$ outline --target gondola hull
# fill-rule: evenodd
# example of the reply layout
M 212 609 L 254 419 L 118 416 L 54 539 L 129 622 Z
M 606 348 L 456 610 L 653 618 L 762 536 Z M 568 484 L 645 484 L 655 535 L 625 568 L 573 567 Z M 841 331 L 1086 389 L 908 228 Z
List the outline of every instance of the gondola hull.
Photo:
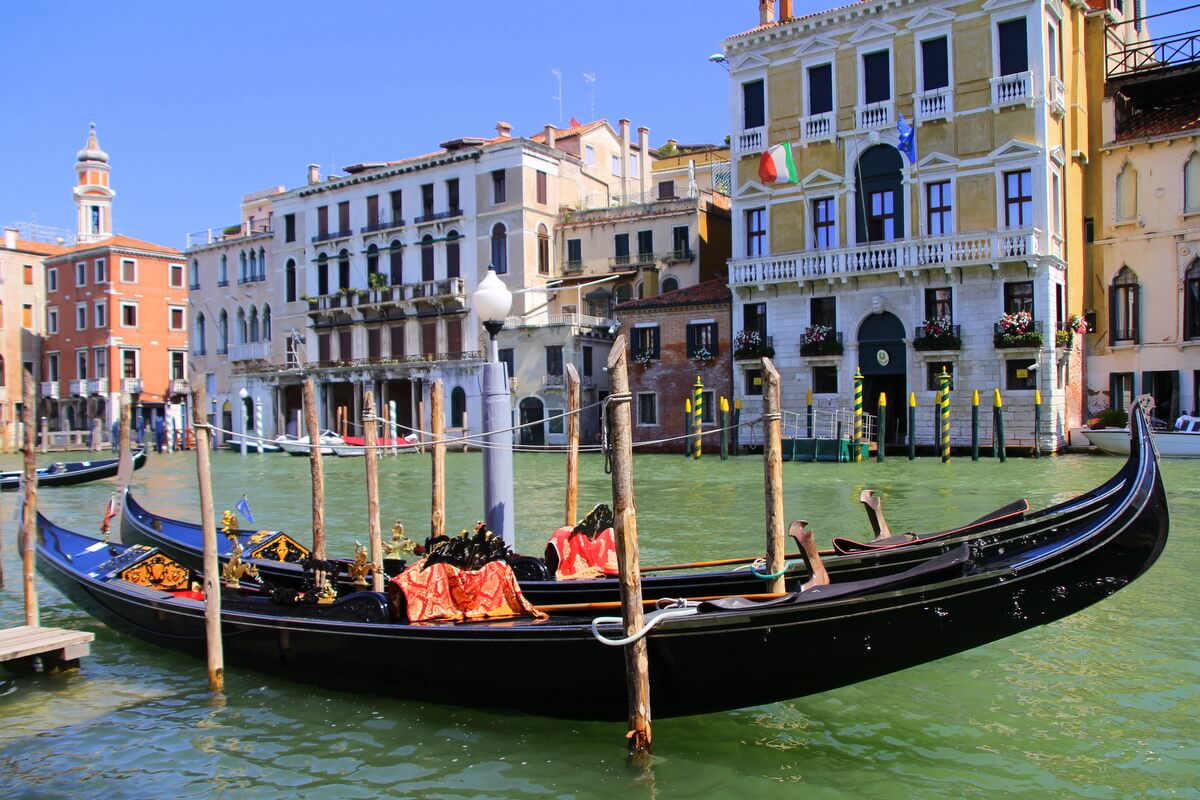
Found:
M 1015 543 L 991 533 L 899 574 L 814 589 L 771 602 L 700 606 L 693 615 L 665 621 L 647 636 L 653 712 L 657 718 L 752 706 L 827 690 L 922 664 L 1068 616 L 1114 593 L 1144 573 L 1162 552 L 1168 533 L 1168 511 L 1155 457 L 1135 447 L 1132 474 L 1098 514 Z M 274 613 L 262 601 L 231 597 L 223 611 L 224 652 L 228 663 L 340 690 L 369 691 L 415 699 L 510 709 L 570 718 L 618 720 L 626 715 L 623 648 L 602 646 L 592 636 L 587 618 L 559 615 L 537 623 L 526 618 L 463 624 L 394 624 L 382 621 L 387 612 L 381 595 L 366 592 L 303 617 Z M 204 652 L 203 603 L 102 581 L 97 562 L 111 556 L 105 545 L 44 522 L 40 530 L 39 568 L 70 597 L 104 621 L 156 643 L 198 655 Z
M 38 468 L 38 488 L 75 485 L 116 476 L 119 470 L 119 458 L 90 461 L 68 462 Z M 0 490 L 14 491 L 19 488 L 22 471 L 7 471 L 0 473 Z M 134 470 L 142 468 L 148 460 L 145 449 L 134 451 L 132 461 Z

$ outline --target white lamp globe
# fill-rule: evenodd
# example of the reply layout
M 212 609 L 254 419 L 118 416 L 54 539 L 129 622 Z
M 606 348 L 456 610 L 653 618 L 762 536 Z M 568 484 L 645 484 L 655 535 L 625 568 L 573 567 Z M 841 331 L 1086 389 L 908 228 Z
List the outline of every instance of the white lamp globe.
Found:
M 482 322 L 502 322 L 508 315 L 512 306 L 512 293 L 497 276 L 493 269 L 489 268 L 473 294 L 473 305 Z
M 243 401 L 249 397 L 249 391 L 244 387 L 242 387 L 239 392 L 239 396 Z

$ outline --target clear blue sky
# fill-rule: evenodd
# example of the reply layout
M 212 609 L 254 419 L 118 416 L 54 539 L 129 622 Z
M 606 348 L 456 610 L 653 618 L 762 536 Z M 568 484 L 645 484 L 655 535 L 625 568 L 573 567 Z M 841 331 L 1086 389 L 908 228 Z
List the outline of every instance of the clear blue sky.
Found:
M 596 118 L 626 118 L 650 128 L 650 141 L 717 142 L 728 133 L 727 72 L 706 60 L 724 38 L 757 25 L 757 0 L 697 0 L 677 4 L 607 0 L 544 2 L 297 2 L 285 3 L 10 3 L 5 9 L 0 29 L 0 222 L 28 221 L 74 229 L 73 162 L 92 120 L 113 163 L 114 217 L 117 232 L 180 247 L 186 232 L 236 223 L 242 194 L 278 184 L 293 187 L 302 182 L 307 163 L 321 163 L 323 172 L 361 161 L 397 159 L 430 151 L 449 137 L 490 135 L 497 119 L 511 122 L 516 134 L 530 135 L 559 118 L 555 69 L 562 71 L 563 120 L 592 118 L 592 88 Z M 841 1 L 797 0 L 797 14 L 842 5 Z M 596 74 L 594 87 L 588 87 L 583 73 Z M 1172 2 L 1149 10 L 1180 7 Z

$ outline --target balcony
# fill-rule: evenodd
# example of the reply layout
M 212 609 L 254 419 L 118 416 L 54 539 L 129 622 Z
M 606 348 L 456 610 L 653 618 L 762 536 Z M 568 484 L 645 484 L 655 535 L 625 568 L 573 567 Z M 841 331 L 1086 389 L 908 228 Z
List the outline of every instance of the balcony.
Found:
M 662 259 L 667 263 L 675 263 L 690 262 L 694 260 L 696 254 L 689 248 L 673 250 L 666 253 Z
M 69 392 L 72 397 L 86 397 L 88 393 L 87 390 L 87 379 L 77 379 L 69 382 Z
M 1049 83 L 1049 102 L 1051 113 L 1057 118 L 1061 118 L 1065 113 L 1066 98 L 1065 97 L 1065 87 L 1062 81 L 1055 77 L 1051 77 Z
M 347 238 L 351 236 L 353 232 L 349 229 L 344 229 L 335 231 L 327 231 L 313 236 L 311 240 L 313 244 Z
M 640 253 L 636 254 L 627 254 L 615 256 L 609 259 L 610 269 L 613 271 L 621 271 L 645 265 L 653 265 L 656 261 L 656 256 L 652 253 Z
M 803 144 L 821 141 L 833 141 L 837 132 L 836 112 L 830 111 L 825 113 L 812 115 L 799 118 L 800 128 L 800 136 Z
M 953 91 L 951 87 L 943 87 L 919 92 L 914 99 L 914 115 L 918 124 L 937 120 L 949 120 L 953 115 Z
M 884 272 L 905 272 L 922 269 L 946 269 L 976 265 L 994 265 L 1006 261 L 1029 261 L 1039 256 L 1049 255 L 1046 240 L 1037 228 L 959 234 L 945 237 L 894 241 L 823 250 L 811 250 L 777 255 L 729 260 L 730 286 L 749 285 L 758 286 Z
M 388 220 L 382 219 L 376 222 L 363 227 L 359 230 L 363 234 L 365 234 L 390 230 L 403 227 L 405 226 L 406 222 L 399 214 L 394 214 L 392 219 Z
M 735 157 L 749 154 L 760 153 L 764 150 L 767 134 L 766 126 L 761 126 L 744 130 L 735 134 L 733 138 Z
M 41 383 L 41 397 L 45 399 L 59 399 L 60 395 L 60 385 L 59 381 L 45 381 Z
M 427 281 L 391 286 L 379 289 L 349 289 L 307 299 L 309 314 L 334 311 L 340 309 L 371 307 L 419 302 L 439 302 L 454 301 L 465 306 L 465 284 L 462 278 L 448 278 L 440 280 Z
M 998 322 L 994 324 L 994 347 L 998 349 L 1038 349 L 1043 345 L 1044 320 L 1032 320 L 1021 330 L 1006 329 L 1003 323 Z
M 581 258 L 576 260 L 566 260 L 562 262 L 562 270 L 565 275 L 571 275 L 581 273 L 584 268 L 584 262 Z
M 487 357 L 483 351 L 465 351 L 450 353 L 430 353 L 393 356 L 377 356 L 364 358 L 329 361 L 308 361 L 304 366 L 308 369 L 356 369 L 375 366 L 398 366 L 418 364 L 432 364 L 445 362 L 482 361 Z M 293 365 L 281 365 L 271 368 L 276 370 L 291 369 Z
M 169 387 L 169 393 L 171 396 L 186 395 L 190 393 L 190 386 L 188 380 L 184 379 L 171 379 Z
M 916 351 L 941 351 L 958 350 L 962 349 L 961 326 L 953 323 L 940 332 L 931 329 L 924 325 L 914 328 L 913 346 Z
M 238 285 L 242 285 L 246 284 L 266 281 L 266 276 L 264 272 L 263 274 L 252 275 L 241 277 L 237 280 Z
M 186 233 L 187 249 L 259 235 L 272 233 L 272 219 L 262 220 L 247 220 L 238 224 Z
M 505 319 L 504 329 L 532 328 L 562 326 L 607 329 L 614 325 L 614 320 L 609 318 L 584 314 L 572 313 L 564 314 L 543 314 L 536 316 L 524 317 L 512 316 Z
M 140 394 L 143 390 L 143 382 L 141 378 L 123 378 L 121 382 L 121 389 L 124 394 Z
M 805 357 L 839 356 L 844 352 L 843 337 L 842 332 L 827 329 L 819 338 L 809 340 L 809 333 L 806 334 L 800 348 L 800 356 Z M 810 328 L 820 326 L 811 326 Z
M 89 394 L 98 395 L 105 393 L 107 386 L 107 378 L 99 378 L 97 379 L 92 379 L 87 381 Z
M 270 356 L 271 342 L 267 341 L 255 342 L 231 345 L 229 349 L 229 360 L 234 361 L 261 360 L 267 360 Z
M 992 91 L 992 105 L 996 108 L 1013 105 L 1032 105 L 1032 73 L 1027 71 L 990 79 Z
M 561 374 L 555 375 L 548 374 L 543 376 L 543 388 L 562 389 L 565 385 L 566 380 L 564 375 Z
M 218 280 L 217 285 L 220 288 L 229 287 L 229 282 L 227 278 Z
M 463 216 L 463 211 L 459 208 L 453 208 L 446 211 L 438 212 L 429 211 L 414 218 L 413 222 L 418 225 L 431 223 Z
M 855 116 L 859 130 L 887 129 L 895 126 L 896 122 L 894 100 L 887 100 L 869 104 L 856 106 Z

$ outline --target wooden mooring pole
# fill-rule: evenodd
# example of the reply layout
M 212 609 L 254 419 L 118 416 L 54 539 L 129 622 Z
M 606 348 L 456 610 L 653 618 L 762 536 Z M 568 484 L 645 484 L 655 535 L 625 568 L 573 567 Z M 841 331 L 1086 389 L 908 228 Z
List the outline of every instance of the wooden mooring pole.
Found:
M 378 426 L 375 414 L 374 395 L 370 388 L 363 392 L 364 457 L 366 476 L 369 552 L 372 565 L 373 591 L 384 592 L 384 581 L 382 547 L 378 492 L 378 438 L 377 434 Z
M 430 384 L 430 400 L 432 472 L 431 536 L 436 537 L 445 535 L 445 456 L 446 448 L 444 432 L 443 381 L 439 379 Z
M 778 576 L 768 581 L 766 592 L 785 592 L 784 568 L 785 558 L 785 530 L 782 479 L 782 424 L 780 375 L 769 358 L 763 357 L 762 361 L 764 422 L 764 461 L 766 512 L 766 573 Z
M 309 447 L 310 468 L 312 488 L 312 554 L 315 559 L 325 560 L 324 478 L 314 382 L 311 376 L 306 378 L 303 391 L 303 400 Z
M 581 385 L 578 373 L 574 365 L 569 363 L 566 365 L 567 381 L 567 443 L 565 521 L 565 526 L 574 526 L 577 521 L 580 425 L 579 412 L 581 401 Z
M 611 390 L 607 411 L 613 432 L 612 483 L 614 510 L 614 531 L 616 539 L 624 637 L 628 637 L 643 630 L 644 620 L 640 575 L 640 561 L 633 487 L 632 423 L 626 338 L 623 334 L 614 341 L 607 363 Z M 629 753 L 634 762 L 647 763 L 652 744 L 647 642 L 644 637 L 625 647 L 629 731 L 627 737 Z
M 36 535 L 37 476 L 36 424 L 37 390 L 31 370 L 27 368 L 23 370 L 24 463 L 23 479 L 24 487 L 22 533 L 20 541 L 23 564 L 23 578 L 25 609 L 25 625 L 39 626 L 39 609 L 35 583 L 36 551 L 35 547 Z
M 118 465 L 118 485 L 121 492 L 127 487 L 132 479 L 133 470 L 131 446 L 132 401 L 130 395 L 123 393 L 120 396 L 119 454 Z
M 216 528 L 210 470 L 210 446 L 209 438 L 212 434 L 205 419 L 206 401 L 204 383 L 198 380 L 192 393 L 193 424 L 195 434 L 197 471 L 200 498 L 203 546 L 203 586 L 205 601 L 205 624 L 207 647 L 208 685 L 211 692 L 223 692 L 223 648 L 220 617 L 221 604 L 220 591 L 221 570 L 218 562 Z

